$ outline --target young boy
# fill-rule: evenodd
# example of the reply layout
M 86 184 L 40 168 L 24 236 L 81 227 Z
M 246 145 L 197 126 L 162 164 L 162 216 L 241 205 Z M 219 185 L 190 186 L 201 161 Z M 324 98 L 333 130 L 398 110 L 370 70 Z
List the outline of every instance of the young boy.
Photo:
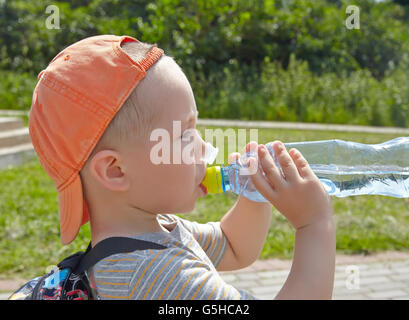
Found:
M 56 56 L 39 76 L 39 81 L 34 91 L 29 126 L 32 141 L 43 167 L 56 184 L 59 198 L 61 240 L 65 245 L 74 240 L 81 225 L 90 221 L 92 246 L 109 237 L 118 236 L 147 240 L 164 245 L 166 249 L 137 251 L 125 254 L 115 254 L 97 263 L 89 272 L 100 299 L 253 299 L 251 295 L 224 282 L 217 271 L 240 269 L 253 263 L 260 254 L 269 228 L 273 204 L 290 222 L 296 230 L 294 260 L 288 279 L 276 298 L 287 299 L 330 299 L 332 294 L 335 258 L 335 235 L 330 198 L 302 155 L 293 148 L 288 154 L 280 141 L 275 142 L 274 147 L 284 174 L 278 170 L 264 146 L 251 141 L 245 148 L 257 148 L 265 177 L 260 170 L 250 176 L 257 189 L 270 203 L 257 203 L 240 196 L 235 204 L 220 221 L 201 224 L 182 219 L 171 213 L 192 212 L 198 197 L 205 195 L 201 183 L 205 175 L 206 163 L 196 153 L 187 156 L 191 162 L 154 163 L 152 159 L 157 139 L 152 139 L 153 130 L 158 129 L 169 131 L 169 141 L 162 152 L 187 147 L 186 133 L 194 134 L 195 150 L 204 150 L 205 143 L 194 129 L 196 125 L 197 111 L 192 90 L 183 72 L 175 62 L 154 45 L 149 45 L 127 36 L 102 35 L 84 39 L 66 48 Z M 236 153 L 229 155 L 229 162 L 234 161 L 241 154 Z M 180 132 L 174 130 L 175 124 L 181 126 Z M 172 159 L 177 158 L 176 151 L 172 151 Z

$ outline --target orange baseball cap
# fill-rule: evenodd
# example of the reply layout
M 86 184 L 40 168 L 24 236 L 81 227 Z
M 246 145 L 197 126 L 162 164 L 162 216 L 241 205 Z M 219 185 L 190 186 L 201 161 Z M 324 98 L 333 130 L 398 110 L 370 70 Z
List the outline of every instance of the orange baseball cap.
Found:
M 136 62 L 122 50 L 121 44 L 125 42 L 138 42 L 138 40 L 128 36 L 102 35 L 87 38 L 73 44 L 61 51 L 39 75 L 37 84 L 34 90 L 32 104 L 29 116 L 29 131 L 33 145 L 43 168 L 55 183 L 58 192 L 59 204 L 61 241 L 64 245 L 72 242 L 77 235 L 81 226 L 89 221 L 88 211 L 83 192 L 79 172 L 108 125 L 132 91 L 145 76 L 147 71 L 163 54 L 163 50 L 154 46 L 142 60 Z

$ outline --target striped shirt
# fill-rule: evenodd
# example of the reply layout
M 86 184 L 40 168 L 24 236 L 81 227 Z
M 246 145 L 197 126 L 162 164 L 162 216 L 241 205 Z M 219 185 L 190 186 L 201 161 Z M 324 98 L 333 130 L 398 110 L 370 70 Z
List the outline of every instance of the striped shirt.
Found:
M 212 222 L 201 224 L 180 218 L 175 215 L 158 215 L 158 222 L 163 223 L 171 223 L 176 225 L 170 233 L 160 232 L 141 234 L 136 235 L 132 238 L 151 241 L 166 246 L 166 249 L 158 250 L 139 250 L 129 253 L 114 254 L 98 262 L 93 268 L 91 272 L 99 299 L 128 299 L 132 300 L 149 299 L 157 300 L 216 299 L 230 300 L 235 299 L 256 299 L 245 291 L 238 289 L 228 284 L 221 278 L 216 269 L 226 250 L 227 240 L 222 231 L 219 222 Z

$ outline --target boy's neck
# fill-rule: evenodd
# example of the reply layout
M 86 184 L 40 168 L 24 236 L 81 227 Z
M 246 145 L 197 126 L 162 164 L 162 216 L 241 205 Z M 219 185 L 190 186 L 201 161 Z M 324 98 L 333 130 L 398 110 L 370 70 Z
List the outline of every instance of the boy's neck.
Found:
M 117 237 L 129 237 L 141 234 L 159 232 L 168 233 L 173 230 L 175 224 L 167 225 L 162 225 L 157 218 L 157 214 L 150 213 L 137 209 L 130 213 L 128 209 L 127 212 L 118 213 L 113 215 L 108 213 L 95 215 L 90 212 L 90 218 L 91 238 L 92 246 L 95 246 L 99 242 L 107 238 L 116 236 Z

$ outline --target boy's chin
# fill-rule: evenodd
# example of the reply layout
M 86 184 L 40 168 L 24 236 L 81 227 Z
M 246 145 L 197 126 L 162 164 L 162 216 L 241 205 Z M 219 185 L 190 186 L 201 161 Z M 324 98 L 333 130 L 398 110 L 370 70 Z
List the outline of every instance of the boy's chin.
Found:
M 202 197 L 204 197 L 203 192 L 199 190 L 199 192 L 195 192 L 190 198 L 191 199 L 186 199 L 185 204 L 184 202 L 183 206 L 178 207 L 176 210 L 172 210 L 173 212 L 178 213 L 189 213 L 193 211 L 195 209 L 197 200 Z
M 197 197 L 195 198 L 184 206 L 177 211 L 180 213 L 188 213 L 192 212 L 195 208 L 197 199 L 199 197 L 195 196 Z

